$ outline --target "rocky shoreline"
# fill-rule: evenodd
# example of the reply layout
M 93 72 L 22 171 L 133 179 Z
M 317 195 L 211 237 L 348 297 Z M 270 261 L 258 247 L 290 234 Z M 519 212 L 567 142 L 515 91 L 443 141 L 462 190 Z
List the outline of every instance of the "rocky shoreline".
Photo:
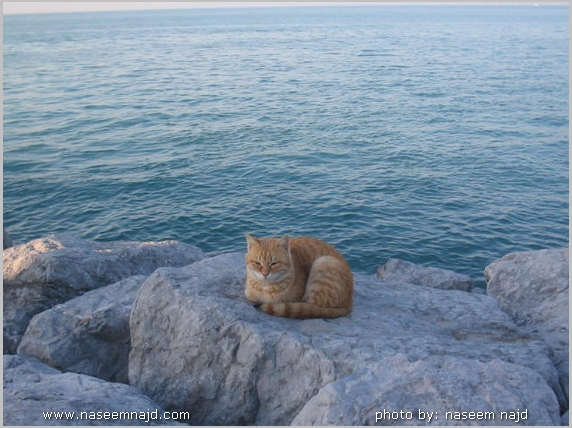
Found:
M 4 425 L 171 425 L 176 421 L 199 425 L 568 425 L 568 248 L 509 254 L 486 267 L 487 294 L 472 292 L 472 279 L 444 269 L 426 268 L 392 258 L 374 276 L 355 275 L 355 308 L 349 316 L 335 319 L 294 320 L 272 317 L 257 310 L 244 297 L 244 253 L 207 256 L 199 248 L 176 241 L 96 243 L 64 234 L 50 236 L 15 246 L 4 232 L 3 272 L 4 292 Z M 65 416 L 45 412 L 69 412 Z

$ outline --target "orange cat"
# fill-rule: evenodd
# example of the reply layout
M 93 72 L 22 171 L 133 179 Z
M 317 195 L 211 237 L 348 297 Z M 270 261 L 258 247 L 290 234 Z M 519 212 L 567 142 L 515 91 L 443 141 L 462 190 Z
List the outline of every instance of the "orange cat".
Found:
M 261 310 L 269 314 L 293 318 L 331 318 L 347 315 L 353 308 L 353 278 L 349 265 L 341 254 L 329 244 L 315 238 L 307 237 L 290 238 L 286 235 L 281 238 L 256 238 L 248 234 L 246 236 L 248 250 L 246 257 L 247 276 L 245 294 L 248 300 L 260 305 Z

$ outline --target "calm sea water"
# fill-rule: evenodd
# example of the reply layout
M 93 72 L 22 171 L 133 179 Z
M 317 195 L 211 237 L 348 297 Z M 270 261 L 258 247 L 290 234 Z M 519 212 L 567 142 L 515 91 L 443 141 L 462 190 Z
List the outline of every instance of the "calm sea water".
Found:
M 199 246 L 208 253 L 245 250 L 244 232 L 262 235 L 316 235 L 340 248 L 356 272 L 371 274 L 391 256 L 469 274 L 482 286 L 484 266 L 509 252 L 568 246 L 569 202 L 569 64 L 568 7 L 528 6 L 435 7 L 405 6 L 193 10 L 4 16 L 3 145 L 4 225 L 16 241 L 23 242 L 54 232 L 70 232 L 82 238 L 103 241 L 176 239 Z

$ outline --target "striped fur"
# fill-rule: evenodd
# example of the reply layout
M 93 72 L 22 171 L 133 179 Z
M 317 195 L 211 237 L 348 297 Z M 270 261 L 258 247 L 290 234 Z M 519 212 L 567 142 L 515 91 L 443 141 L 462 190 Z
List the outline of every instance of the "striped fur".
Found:
M 246 257 L 247 275 L 245 294 L 246 298 L 257 305 L 265 312 L 272 315 L 294 318 L 331 318 L 347 315 L 353 308 L 353 278 L 349 265 L 341 254 L 327 243 L 311 237 L 256 238 L 246 234 L 248 249 Z
M 347 308 L 337 308 L 319 306 L 315 304 L 311 304 L 306 302 L 285 302 L 283 303 L 264 303 L 260 305 L 260 309 L 269 314 L 283 317 L 303 319 L 314 318 L 333 318 L 347 315 L 352 310 Z

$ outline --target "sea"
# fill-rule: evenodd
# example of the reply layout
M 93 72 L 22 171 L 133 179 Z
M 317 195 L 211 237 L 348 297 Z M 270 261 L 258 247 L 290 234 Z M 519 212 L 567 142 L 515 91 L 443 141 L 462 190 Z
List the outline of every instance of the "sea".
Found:
M 471 276 L 477 286 L 485 287 L 483 268 L 507 253 L 569 246 L 569 5 L 521 4 L 306 6 L 293 4 L 286 7 L 268 7 L 3 15 L 3 226 L 17 243 L 56 233 L 70 233 L 82 239 L 101 241 L 140 241 L 179 240 L 197 246 L 209 254 L 245 251 L 245 232 L 256 236 L 309 235 L 325 240 L 341 250 L 356 273 L 371 275 L 391 257 L 427 266 L 448 269 Z

